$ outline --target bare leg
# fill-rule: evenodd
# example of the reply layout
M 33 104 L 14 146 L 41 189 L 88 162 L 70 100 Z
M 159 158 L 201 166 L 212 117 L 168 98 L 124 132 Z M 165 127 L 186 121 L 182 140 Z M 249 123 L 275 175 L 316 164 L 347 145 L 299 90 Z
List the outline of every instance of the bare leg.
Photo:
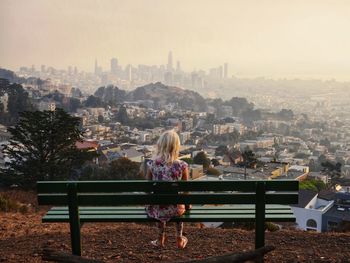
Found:
M 184 236 L 183 235 L 183 222 L 180 222 L 176 223 L 176 228 L 177 244 L 178 248 L 182 249 L 186 247 L 188 241 L 186 237 Z
M 165 235 L 166 229 L 166 222 L 157 222 L 158 230 L 159 230 L 159 234 L 160 236 Z
M 166 222 L 158 222 L 157 224 L 159 232 L 159 237 L 158 242 L 159 246 L 162 246 L 163 247 L 165 242 L 166 226 Z
M 176 225 L 176 233 L 177 237 L 181 237 L 183 234 L 183 222 L 177 222 Z

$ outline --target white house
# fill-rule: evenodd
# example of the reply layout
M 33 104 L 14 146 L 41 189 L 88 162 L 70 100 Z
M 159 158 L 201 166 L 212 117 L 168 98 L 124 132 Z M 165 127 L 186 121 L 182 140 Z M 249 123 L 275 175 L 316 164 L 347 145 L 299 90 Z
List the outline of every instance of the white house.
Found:
M 318 198 L 318 194 L 314 192 L 307 190 L 299 190 L 299 201 L 298 205 L 292 207 L 293 212 L 296 218 L 296 222 L 298 226 L 298 228 L 302 229 L 306 231 L 313 231 L 322 232 L 322 217 L 333 205 L 334 201 L 329 201 L 322 199 Z

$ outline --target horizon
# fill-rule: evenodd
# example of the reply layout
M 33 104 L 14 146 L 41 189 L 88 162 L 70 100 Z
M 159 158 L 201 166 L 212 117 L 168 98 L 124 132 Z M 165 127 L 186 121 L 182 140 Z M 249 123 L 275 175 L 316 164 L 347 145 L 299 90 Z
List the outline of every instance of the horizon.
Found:
M 229 63 L 229 77 L 254 79 L 259 78 L 278 80 L 285 79 L 350 81 L 350 77 L 347 70 L 350 66 L 350 56 L 347 51 L 350 38 L 343 28 L 350 27 L 350 20 L 347 14 L 350 9 L 350 5 L 345 1 L 311 1 L 305 2 L 271 1 L 225 1 L 182 1 L 178 2 L 153 0 L 146 2 L 136 0 L 125 3 L 120 1 L 105 1 L 101 3 L 93 0 L 85 1 L 49 1 L 37 0 L 28 2 L 21 0 L 10 1 L 5 0 L 0 3 L 2 14 L 0 20 L 0 31 L 4 40 L 0 44 L 1 67 L 16 71 L 22 66 L 30 67 L 33 63 L 38 68 L 42 64 L 62 69 L 77 66 L 80 71 L 93 72 L 95 57 L 104 70 L 109 68 L 111 58 L 117 58 L 121 65 L 166 65 L 169 50 L 173 51 L 174 65 L 178 59 L 186 72 L 203 69 L 207 72 L 210 68 Z

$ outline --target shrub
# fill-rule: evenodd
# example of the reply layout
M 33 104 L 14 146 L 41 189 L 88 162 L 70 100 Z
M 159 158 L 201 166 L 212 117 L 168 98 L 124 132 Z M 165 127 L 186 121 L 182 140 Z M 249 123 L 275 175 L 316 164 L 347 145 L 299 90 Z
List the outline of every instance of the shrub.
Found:
M 265 222 L 265 229 L 266 229 L 271 232 L 274 232 L 279 230 L 280 229 L 279 226 L 271 222 Z
M 5 212 L 13 211 L 17 211 L 20 207 L 20 204 L 18 202 L 14 201 L 9 198 L 2 195 L 0 195 L 0 211 Z
M 214 168 L 210 167 L 208 168 L 207 169 L 207 174 L 209 175 L 213 175 L 218 176 L 222 173 L 220 171 Z
M 301 182 L 299 187 L 300 189 L 309 190 L 316 192 L 318 192 L 325 188 L 326 187 L 324 183 L 322 181 L 313 179 L 308 179 Z
M 27 205 L 23 204 L 20 203 L 4 195 L 0 194 L 0 211 L 3 212 L 16 212 L 27 213 L 28 211 L 29 210 Z

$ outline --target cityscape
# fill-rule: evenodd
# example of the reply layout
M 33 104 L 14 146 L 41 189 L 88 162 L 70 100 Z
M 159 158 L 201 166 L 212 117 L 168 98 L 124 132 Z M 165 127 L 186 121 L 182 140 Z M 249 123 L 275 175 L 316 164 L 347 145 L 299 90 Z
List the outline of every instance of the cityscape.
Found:
M 66 258 L 100 259 L 104 262 L 173 262 L 222 256 L 230 252 L 249 256 L 263 249 L 272 249 L 263 253 L 267 262 L 348 262 L 350 252 L 346 245 L 350 240 L 350 79 L 343 77 L 348 62 L 343 45 L 348 39 L 337 26 L 348 19 L 342 12 L 350 7 L 346 4 L 331 6 L 329 2 L 300 5 L 284 2 L 286 6 L 272 3 L 248 5 L 240 1 L 223 1 L 221 6 L 208 1 L 200 5 L 190 0 L 187 7 L 183 2 L 176 7 L 168 1 L 150 7 L 135 0 L 128 4 L 106 2 L 100 5 L 91 0 L 84 4 L 77 0 L 67 9 L 54 1 L 64 11 L 61 16 L 56 9 L 40 0 L 26 6 L 31 13 L 35 7 L 41 12 L 37 21 L 21 7 L 17 11 L 39 30 L 33 33 L 22 24 L 16 24 L 14 18 L 16 7 L 8 2 L 0 3 L 9 12 L 3 20 L 9 25 L 22 28 L 28 44 L 13 45 L 17 36 L 0 26 L 8 40 L 0 49 L 4 59 L 0 62 L 0 203 L 1 219 L 0 248 L 10 252 L 0 255 L 0 262 L 41 262 L 46 260 L 46 252 Z M 178 156 L 171 164 L 179 162 L 189 169 L 185 181 L 197 182 L 205 188 L 203 198 L 196 197 L 198 193 L 175 183 L 166 191 L 156 182 L 150 187 L 153 164 L 159 161 L 161 139 L 170 130 L 181 140 Z M 186 204 L 186 213 L 176 216 L 174 222 L 186 222 L 184 231 L 188 239 L 184 244 L 176 240 L 177 250 L 159 249 L 166 238 L 148 242 L 161 225 L 153 226 L 143 199 L 152 200 L 153 195 L 174 200 L 176 209 Z M 44 32 L 49 36 L 47 45 L 35 39 Z M 196 8 L 211 21 L 191 11 L 189 7 Z M 68 222 L 71 228 L 61 227 L 61 222 Z M 176 239 L 182 231 L 177 223 Z M 263 201 L 259 200 L 258 191 L 263 191 Z M 150 188 L 139 191 L 141 183 Z M 258 215 L 262 210 L 264 215 L 261 223 Z M 81 232 L 85 250 L 81 251 Z M 100 227 L 99 222 L 106 222 L 106 228 Z M 239 12 L 240 7 L 251 15 Z M 321 18 L 328 13 L 329 21 Z M 230 17 L 229 7 L 236 17 Z M 315 10 L 316 16 L 311 16 L 310 10 Z M 343 20 L 337 21 L 337 11 Z M 72 42 L 66 36 L 76 36 Z M 193 204 L 182 200 L 195 200 Z M 296 18 L 303 18 L 304 25 Z
M 41 65 L 39 69 L 33 65 L 29 67 L 20 67 L 16 75 L 22 77 L 35 77 L 43 79 L 49 79 L 56 84 L 68 84 L 88 92 L 93 92 L 98 86 L 115 85 L 126 90 L 131 90 L 152 82 L 161 82 L 167 85 L 182 87 L 189 89 L 200 90 L 205 89 L 208 85 L 208 81 L 213 81 L 220 83 L 228 79 L 228 63 L 209 69 L 208 72 L 201 70 L 190 72 L 186 72 L 181 69 L 181 61 L 173 59 L 173 52 L 169 51 L 166 64 L 162 65 L 139 65 L 135 66 L 128 64 L 124 66 L 118 63 L 118 58 L 111 58 L 110 63 L 110 68 L 104 70 L 99 64 L 96 58 L 92 72 L 79 71 L 77 67 L 70 66 L 65 70 L 60 70 L 49 66 Z

